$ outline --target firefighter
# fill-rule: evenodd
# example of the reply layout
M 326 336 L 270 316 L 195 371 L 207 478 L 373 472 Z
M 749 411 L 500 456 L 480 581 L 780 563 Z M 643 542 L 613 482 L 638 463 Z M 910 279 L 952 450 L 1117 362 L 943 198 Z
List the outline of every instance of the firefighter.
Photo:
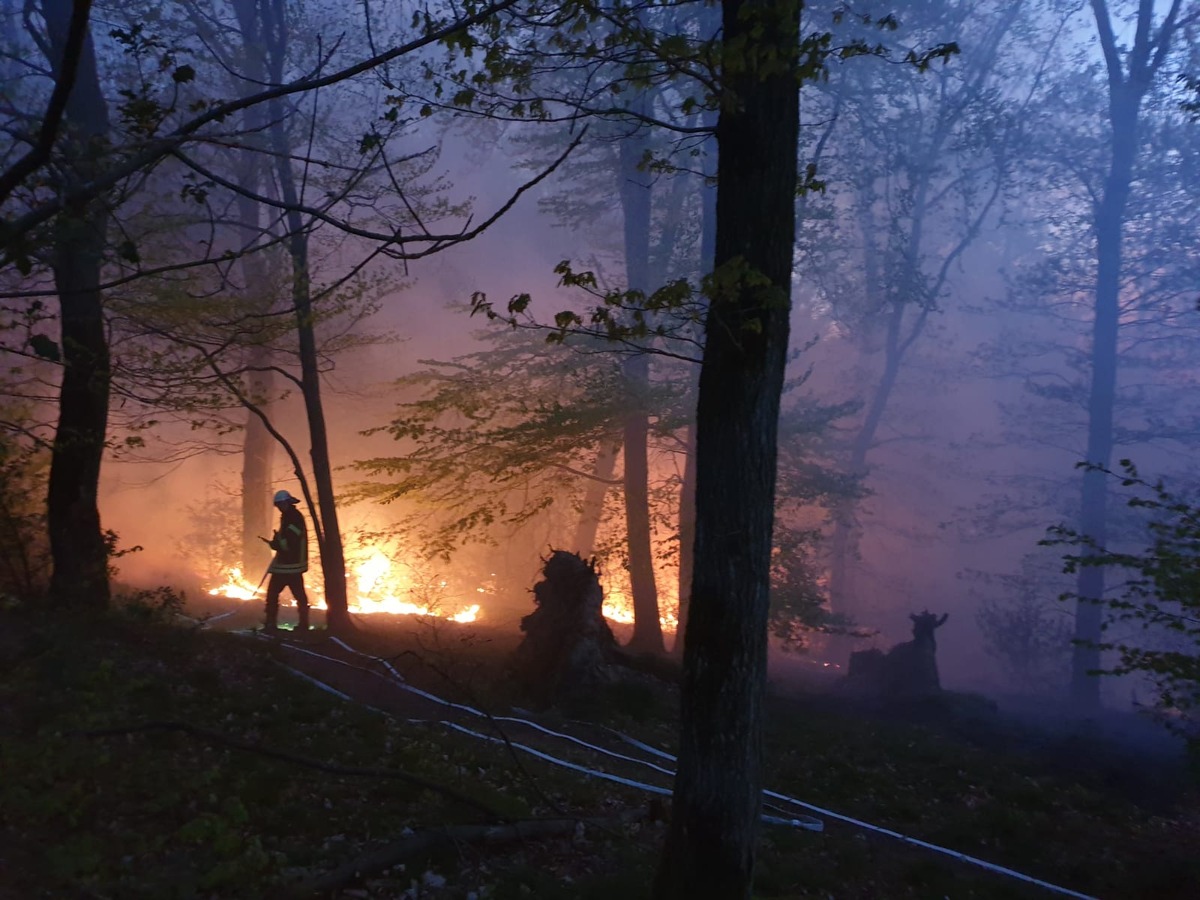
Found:
M 298 622 L 297 631 L 303 633 L 309 630 L 309 608 L 304 583 L 304 575 L 308 567 L 308 546 L 306 525 L 303 517 L 297 508 L 299 501 L 285 490 L 279 490 L 272 501 L 281 514 L 280 525 L 270 540 L 263 539 L 276 553 L 268 569 L 270 576 L 266 596 L 266 618 L 264 632 L 275 635 L 278 631 L 278 611 L 280 594 L 284 587 L 289 588 L 298 608 Z

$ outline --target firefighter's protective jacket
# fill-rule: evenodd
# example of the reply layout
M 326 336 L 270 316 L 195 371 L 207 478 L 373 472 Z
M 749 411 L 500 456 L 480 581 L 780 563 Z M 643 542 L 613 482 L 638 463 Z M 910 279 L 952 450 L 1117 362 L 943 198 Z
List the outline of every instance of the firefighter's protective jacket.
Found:
M 298 574 L 306 572 L 308 568 L 308 545 L 306 527 L 304 518 L 294 505 L 281 511 L 281 524 L 269 542 L 269 546 L 275 551 L 275 556 L 269 568 L 269 573 L 288 574 Z

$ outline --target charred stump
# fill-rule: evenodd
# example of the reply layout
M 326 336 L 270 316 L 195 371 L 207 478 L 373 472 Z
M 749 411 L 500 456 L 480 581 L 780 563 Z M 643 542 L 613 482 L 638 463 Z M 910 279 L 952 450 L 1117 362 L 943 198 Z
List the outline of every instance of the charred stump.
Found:
M 926 610 L 919 614 L 910 614 L 913 625 L 913 640 L 895 645 L 886 654 L 877 648 L 851 653 L 848 671 L 843 687 L 846 691 L 860 696 L 882 698 L 893 700 L 918 700 L 940 695 L 941 688 L 936 659 L 936 644 L 934 633 L 949 618 L 947 613 L 940 617 Z
M 543 579 L 533 587 L 535 611 L 521 620 L 520 627 L 525 636 L 511 658 L 511 669 L 527 693 L 538 702 L 552 704 L 584 696 L 597 686 L 617 680 L 613 665 L 619 655 L 616 641 L 602 613 L 603 593 L 594 564 L 573 553 L 558 550 L 552 552 L 543 569 Z

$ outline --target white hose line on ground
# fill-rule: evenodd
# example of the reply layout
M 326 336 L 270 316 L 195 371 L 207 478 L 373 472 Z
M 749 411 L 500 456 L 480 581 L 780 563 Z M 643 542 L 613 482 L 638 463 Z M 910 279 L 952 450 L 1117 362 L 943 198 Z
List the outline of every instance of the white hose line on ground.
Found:
M 845 815 L 764 788 L 763 795 L 772 799 L 890 837 L 913 846 L 920 847 L 996 873 L 1008 876 L 1062 895 L 1084 900 L 1099 900 L 1094 897 L 1033 877 L 1012 869 Z M 507 717 L 493 717 L 497 720 L 524 724 L 550 735 L 573 742 L 606 755 L 646 765 L 660 772 L 674 776 L 673 772 L 643 760 L 638 760 L 588 743 L 572 736 L 553 731 L 529 720 Z M 397 686 L 437 703 L 486 718 L 486 714 L 472 707 L 446 700 L 402 682 Z M 677 761 L 676 757 L 611 728 L 601 726 L 636 748 L 673 763 Z M 814 819 L 816 827 L 800 824 L 800 820 L 781 819 L 771 816 L 763 816 L 764 821 L 789 824 L 815 831 L 822 830 L 820 821 Z M 384 663 L 395 672 L 387 661 L 361 652 L 336 638 L 331 638 L 351 653 Z M 607 777 L 615 781 L 619 777 L 596 773 L 598 777 Z M 572 768 L 583 769 L 565 761 L 558 761 Z M 500 739 L 477 734 L 492 741 Z M 538 751 L 529 750 L 537 755 L 545 756 Z M 656 787 L 653 792 L 658 793 L 664 790 Z M 469 731 L 459 726 L 452 726 L 460 730 Z
M 930 850 L 985 869 L 1036 885 L 1050 891 L 1082 900 L 1097 900 L 1097 898 L 1059 886 L 1000 865 L 957 851 L 904 835 L 896 831 L 879 826 L 765 789 L 764 795 L 842 822 L 894 838 L 908 844 Z M 630 744 L 661 758 L 675 762 L 677 757 L 652 747 L 634 738 L 613 729 L 606 729 Z
M 657 765 L 646 760 L 633 757 L 592 744 L 575 736 L 550 729 L 534 721 L 523 718 L 503 716 L 491 716 L 473 707 L 448 701 L 433 694 L 411 686 L 383 658 L 366 655 L 336 638 L 331 639 L 350 652 L 387 665 L 402 683 L 396 686 L 436 703 L 460 710 L 475 716 L 490 719 L 496 722 L 521 724 L 553 737 L 561 739 L 613 758 L 648 767 L 667 776 L 674 777 L 674 771 Z
M 453 702 L 408 684 L 401 674 L 395 670 L 387 660 L 363 653 L 335 636 L 330 639 L 352 654 L 381 663 L 387 667 L 400 682 L 395 686 L 436 703 L 496 722 L 512 723 L 527 726 L 550 736 L 570 742 L 608 757 L 647 767 L 674 779 L 675 771 L 646 760 L 633 757 L 591 743 L 569 734 L 552 730 L 534 721 L 524 718 L 501 716 L 489 716 L 480 710 L 470 706 Z M 823 825 L 818 819 L 804 815 L 801 820 L 794 817 L 768 817 L 775 824 L 785 824 L 814 831 L 823 831 Z M 646 746 L 649 750 L 674 762 L 674 757 Z M 313 655 L 322 656 L 310 650 L 303 650 Z M 613 732 L 623 738 L 628 737 L 616 731 Z
M 455 723 L 445 720 L 431 720 L 407 719 L 409 724 L 438 724 L 483 740 L 503 744 L 517 748 L 554 764 L 580 772 L 584 774 L 664 796 L 670 796 L 673 790 L 630 779 L 587 767 L 558 758 L 516 741 L 507 740 L 477 732 Z M 762 820 L 771 824 L 787 825 L 813 831 L 823 831 L 823 823 L 809 815 L 798 819 L 793 816 L 775 816 L 762 814 Z M 765 805 L 781 814 L 787 811 L 770 804 Z
M 356 702 L 350 696 L 299 670 L 282 663 L 278 663 L 281 667 L 295 675 L 313 684 L 319 688 L 341 699 L 351 702 Z
M 425 724 L 432 722 L 484 741 L 501 744 L 515 748 L 555 765 L 576 771 L 584 775 L 665 796 L 672 795 L 671 789 L 629 779 L 559 758 L 519 742 L 484 734 L 448 720 L 432 720 L 408 719 L 409 724 Z M 774 824 L 781 824 L 813 831 L 823 831 L 823 823 L 816 819 L 806 816 L 802 819 L 763 815 L 762 820 Z M 358 701 L 304 673 L 280 663 L 282 667 L 339 697 L 390 718 L 396 717 L 378 708 Z M 446 701 L 404 684 L 398 686 L 450 706 L 472 711 L 481 716 L 486 716 L 476 710 Z M 288 648 L 321 658 L 348 665 L 342 661 L 290 644 L 283 644 Z M 634 762 L 639 761 L 631 757 L 621 757 Z M 540 729 L 551 735 L 557 734 L 546 729 Z M 576 741 L 586 746 L 593 746 L 581 741 Z M 659 769 L 669 775 L 675 773 Z M 603 748 L 593 748 L 603 752 Z

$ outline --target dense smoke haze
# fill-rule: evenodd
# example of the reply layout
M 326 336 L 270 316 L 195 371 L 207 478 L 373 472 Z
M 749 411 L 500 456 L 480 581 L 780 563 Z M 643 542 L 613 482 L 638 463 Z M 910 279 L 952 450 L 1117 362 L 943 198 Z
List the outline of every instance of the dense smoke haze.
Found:
M 54 267 L 94 266 L 114 375 L 98 498 L 100 521 L 130 553 L 115 559 L 117 589 L 168 584 L 202 596 L 239 568 L 252 588 L 265 563 L 250 537 L 271 530 L 269 495 L 281 487 L 302 496 L 292 463 L 245 404 L 258 408 L 314 478 L 305 392 L 317 383 L 353 611 L 357 567 L 381 552 L 405 578 L 395 596 L 462 609 L 484 597 L 479 617 L 512 623 L 527 610 L 541 559 L 556 548 L 597 556 L 615 609 L 630 618 L 647 588 L 673 643 L 682 565 L 690 566 L 693 421 L 716 206 L 715 110 L 702 63 L 618 78 L 600 62 L 559 66 L 534 52 L 553 13 L 509 10 L 465 52 L 435 41 L 317 89 L 296 89 L 166 139 L 219 104 L 338 71 L 422 35 L 404 4 L 265 4 L 244 0 L 98 5 L 77 79 L 107 119 L 4 199 L 5 222 L 31 225 L 6 245 L 3 299 L 5 455 L 24 464 L 29 516 L 41 517 L 62 360 L 73 337 L 60 334 Z M 1121 549 L 1145 545 L 1145 520 L 1125 508 L 1116 480 L 1076 469 L 1085 459 L 1112 469 L 1123 459 L 1190 496 L 1196 448 L 1199 129 L 1189 108 L 1197 57 L 1195 5 L 1160 2 L 1142 25 L 1137 4 L 1025 2 L 806 4 L 802 28 L 845 50 L 802 87 L 800 152 L 789 359 L 780 432 L 772 595 L 772 658 L 780 673 L 845 662 L 851 650 L 909 640 L 912 613 L 950 613 L 937 645 L 943 686 L 1007 696 L 1067 697 L 1075 637 L 1100 637 L 1059 594 L 1095 590 L 1061 571 L 1064 547 L 1038 544 L 1059 523 Z M 3 5 L 3 153 L 11 166 L 29 149 L 53 86 L 46 58 L 63 45 L 71 4 Z M 103 244 L 89 248 L 36 216 L 64 190 L 125 166 L 89 203 Z M 710 6 L 648 7 L 645 22 L 702 41 L 720 25 Z M 302 279 L 316 348 L 302 363 L 294 313 Z M 1108 705 L 1127 706 L 1138 684 L 1107 679 L 1099 690 Z M 647 469 L 639 489 L 624 462 L 638 443 Z M 49 547 L 37 546 L 33 584 L 45 588 Z M 66 129 L 84 132 L 85 112 L 68 105 Z M 626 491 L 644 493 L 635 527 Z M 648 527 L 650 556 L 629 535 Z M 455 17 L 432 3 L 430 24 Z M 251 453 L 266 467 L 247 476 Z

